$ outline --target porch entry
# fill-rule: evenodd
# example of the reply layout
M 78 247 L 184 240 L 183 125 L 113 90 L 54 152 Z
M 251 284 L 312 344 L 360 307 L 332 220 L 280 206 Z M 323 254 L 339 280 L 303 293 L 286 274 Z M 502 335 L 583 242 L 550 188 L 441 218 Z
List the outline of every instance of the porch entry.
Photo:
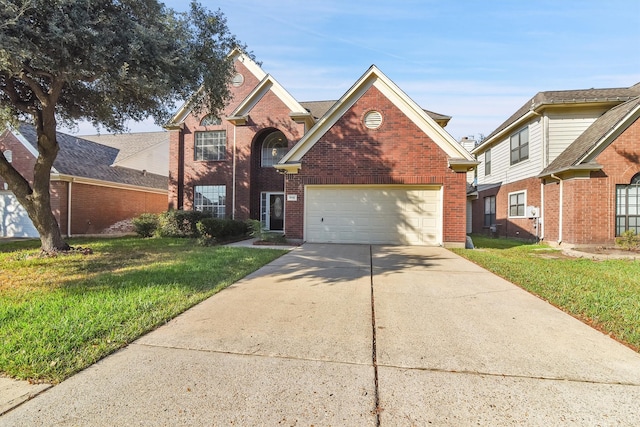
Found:
M 261 220 L 266 230 L 273 231 L 284 231 L 284 219 L 285 197 L 283 192 L 261 192 Z

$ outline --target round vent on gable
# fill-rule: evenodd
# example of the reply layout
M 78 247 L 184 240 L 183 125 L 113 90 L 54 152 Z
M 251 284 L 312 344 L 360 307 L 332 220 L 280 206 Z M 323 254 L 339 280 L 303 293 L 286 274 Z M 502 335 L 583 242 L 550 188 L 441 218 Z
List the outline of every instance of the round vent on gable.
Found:
M 232 84 L 234 87 L 238 87 L 242 85 L 244 82 L 244 77 L 242 74 L 238 73 L 237 73 L 233 76 L 232 80 Z
M 380 127 L 382 123 L 382 115 L 379 111 L 372 110 L 367 113 L 364 117 L 364 124 L 367 128 L 372 129 L 376 129 Z

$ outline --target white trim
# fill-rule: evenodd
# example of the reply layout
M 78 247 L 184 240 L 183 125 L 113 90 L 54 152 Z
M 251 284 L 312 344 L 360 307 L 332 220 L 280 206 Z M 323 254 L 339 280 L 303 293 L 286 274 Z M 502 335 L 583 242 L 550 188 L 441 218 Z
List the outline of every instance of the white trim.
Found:
M 120 189 L 158 194 L 168 194 L 168 189 L 159 189 L 129 184 L 117 183 L 106 181 L 88 178 L 56 173 L 51 173 L 51 181 L 62 181 L 67 182 L 72 181 L 77 184 L 83 184 Z
M 286 215 L 286 200 L 284 191 L 264 191 L 260 193 L 261 200 L 260 213 L 260 217 L 262 221 L 263 208 L 264 210 L 265 218 L 265 222 L 264 227 L 265 231 L 282 232 L 283 234 L 285 229 Z M 283 207 L 282 205 L 283 213 L 283 226 L 282 230 L 272 230 L 269 228 L 270 218 L 270 201 L 269 199 L 271 195 L 279 195 L 283 196 Z M 264 206 L 262 206 L 262 198 L 263 194 L 265 196 L 266 202 Z
M 628 113 L 612 128 L 594 145 L 592 149 L 587 152 L 576 164 L 579 164 L 597 157 L 606 147 L 602 147 L 607 142 L 617 138 L 621 133 L 625 131 L 629 124 L 640 118 L 640 105 L 638 105 Z
M 526 210 L 527 204 L 527 190 L 525 189 L 523 190 L 513 191 L 508 193 L 507 202 L 507 206 L 508 212 L 507 214 L 508 218 L 512 218 L 516 219 L 523 218 L 528 218 Z M 525 194 L 524 195 L 524 211 L 525 209 L 524 215 L 520 216 L 512 216 L 511 213 L 511 208 L 510 199 L 512 195 L 516 194 L 520 194 L 521 193 Z
M 304 156 L 315 144 L 355 103 L 373 85 L 379 90 L 398 108 L 427 135 L 450 157 L 464 159 L 470 161 L 475 161 L 473 157 L 445 130 L 373 64 L 365 73 L 331 108 L 303 137 L 282 159 L 279 164 L 274 167 L 278 169 L 286 169 L 286 163 L 300 163 Z
M 485 139 L 483 142 L 472 150 L 470 153 L 476 155 L 483 152 L 485 148 L 489 147 L 493 145 L 497 142 L 499 143 L 506 134 L 510 134 L 514 128 L 522 127 L 524 122 L 528 127 L 530 119 L 540 116 L 541 114 L 531 110 L 529 110 L 526 114 L 490 138 Z

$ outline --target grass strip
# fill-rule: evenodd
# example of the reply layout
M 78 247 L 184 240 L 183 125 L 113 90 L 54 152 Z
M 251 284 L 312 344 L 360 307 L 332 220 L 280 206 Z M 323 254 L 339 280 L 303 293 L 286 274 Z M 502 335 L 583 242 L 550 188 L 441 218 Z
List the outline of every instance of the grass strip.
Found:
M 15 378 L 56 383 L 85 368 L 158 326 L 280 256 L 287 251 L 236 247 L 202 247 L 187 239 L 154 239 L 122 238 L 118 239 L 71 240 L 70 245 L 88 247 L 94 251 L 91 255 L 72 254 L 51 258 L 37 258 L 39 242 L 18 242 L 0 245 L 0 372 Z
M 475 250 L 453 249 L 454 252 L 538 296 L 577 318 L 608 334 L 638 351 L 640 350 L 640 262 L 628 259 L 599 261 L 585 258 L 572 258 L 563 256 L 561 252 L 543 244 L 525 244 L 512 240 L 496 239 L 474 236 Z

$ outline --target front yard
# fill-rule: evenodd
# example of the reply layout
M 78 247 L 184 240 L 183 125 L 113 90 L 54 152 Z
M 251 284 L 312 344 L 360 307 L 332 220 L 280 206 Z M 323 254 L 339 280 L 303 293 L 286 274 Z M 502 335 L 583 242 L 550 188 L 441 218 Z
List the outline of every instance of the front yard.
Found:
M 196 304 L 285 253 L 281 250 L 197 246 L 192 239 L 155 239 L 124 238 L 120 239 L 71 239 L 71 246 L 89 246 L 94 252 L 90 255 L 73 254 L 52 258 L 37 258 L 39 240 L 0 244 L 0 373 L 16 378 L 56 383 L 83 369 Z
M 474 236 L 475 250 L 453 249 L 456 253 L 472 261 L 523 288 L 633 348 L 637 351 L 640 349 L 640 261 L 630 259 L 597 261 L 586 258 L 574 258 L 563 256 L 562 252 L 541 244 L 525 244 L 511 240 L 486 238 Z

